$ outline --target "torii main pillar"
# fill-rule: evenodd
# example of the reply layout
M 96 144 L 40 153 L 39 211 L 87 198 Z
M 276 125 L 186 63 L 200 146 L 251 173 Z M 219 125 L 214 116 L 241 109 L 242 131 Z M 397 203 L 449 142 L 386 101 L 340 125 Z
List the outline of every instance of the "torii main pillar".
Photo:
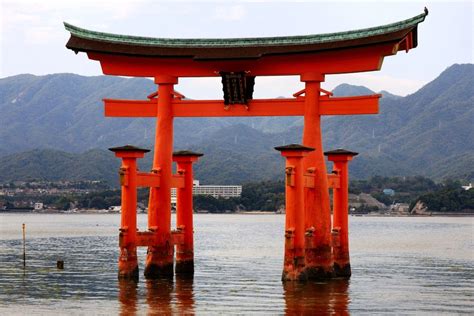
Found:
M 331 243 L 331 218 L 326 166 L 323 152 L 321 126 L 320 95 L 320 84 L 324 79 L 324 75 L 317 73 L 306 73 L 301 75 L 301 79 L 305 84 L 304 122 L 303 137 L 303 145 L 314 148 L 303 161 L 304 169 L 314 168 L 314 174 L 317 185 L 312 188 L 305 187 L 304 192 L 305 225 L 307 240 L 305 253 L 306 259 L 306 274 L 309 279 L 325 279 L 329 277 L 333 274 L 333 265 Z
M 170 210 L 171 206 L 172 167 L 173 151 L 173 122 L 172 99 L 173 87 L 178 81 L 176 77 L 168 76 L 156 76 L 155 83 L 159 85 L 158 90 L 158 94 L 155 145 L 152 170 L 161 174 L 161 182 L 159 188 L 154 187 L 150 188 L 148 212 L 148 227 L 150 231 L 156 231 L 159 237 L 159 244 L 148 248 L 146 264 L 144 273 L 146 278 L 173 277 L 173 272 L 174 246 L 170 243 L 171 237 L 171 214 Z

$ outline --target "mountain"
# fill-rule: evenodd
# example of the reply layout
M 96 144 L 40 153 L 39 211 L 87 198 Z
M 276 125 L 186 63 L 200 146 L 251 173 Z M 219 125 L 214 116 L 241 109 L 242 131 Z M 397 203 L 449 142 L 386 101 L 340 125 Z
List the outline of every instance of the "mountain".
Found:
M 56 150 L 46 149 L 38 149 L 30 151 L 8 155 L 0 158 L 1 169 L 0 174 L 0 182 L 16 180 L 32 180 L 37 179 L 54 181 L 67 179 L 75 181 L 82 180 L 95 180 L 99 179 L 104 180 L 111 184 L 118 184 L 117 171 L 120 165 L 120 161 L 114 158 L 113 153 L 102 150 L 90 150 L 80 154 L 74 154 Z
M 327 131 L 326 138 L 327 144 L 336 143 L 343 147 L 353 148 L 364 153 L 365 158 L 372 159 L 376 166 L 384 164 L 386 168 L 395 167 L 401 174 L 406 175 L 415 173 L 437 178 L 448 176 L 466 178 L 472 178 L 474 162 L 474 64 L 454 65 L 445 70 L 440 76 L 413 94 L 403 98 L 396 98 L 382 99 L 380 112 L 379 116 L 337 117 L 327 121 L 324 127 Z M 364 175 L 372 174 L 371 166 L 366 166 L 363 171 Z M 394 161 L 394 165 L 382 162 L 389 158 Z M 354 160 L 354 167 L 358 164 Z
M 40 76 L 23 75 L 0 79 L 0 154 L 4 156 L 0 161 L 0 181 L 36 172 L 37 165 L 26 160 L 41 157 L 47 162 L 54 157 L 41 155 L 34 148 L 47 148 L 76 154 L 74 160 L 94 163 L 95 159 L 102 162 L 95 166 L 98 173 L 74 166 L 88 175 L 115 180 L 117 163 L 105 162 L 116 158 L 105 151 L 94 151 L 98 157 L 80 158 L 94 148 L 102 148 L 129 143 L 149 147 L 154 137 L 154 119 L 132 119 L 104 118 L 101 101 L 102 97 L 119 98 L 143 98 L 157 87 L 148 79 L 128 79 L 104 76 L 96 77 L 84 77 L 68 74 Z M 455 64 L 447 69 L 437 78 L 412 95 L 402 97 L 381 91 L 380 115 L 360 116 L 324 116 L 322 125 L 325 149 L 345 148 L 360 152 L 350 167 L 352 177 L 365 178 L 374 175 L 423 175 L 436 179 L 449 177 L 474 180 L 474 150 L 474 64 Z M 302 119 L 295 117 L 279 118 L 221 118 L 175 119 L 175 149 L 192 149 L 206 154 L 196 165 L 196 177 L 207 183 L 237 183 L 255 180 L 282 178 L 283 159 L 273 150 L 274 146 L 301 141 Z M 337 96 L 371 94 L 371 90 L 363 86 L 340 85 L 332 91 Z M 68 178 L 68 168 L 45 171 L 44 176 Z M 149 169 L 152 154 L 148 154 L 142 165 Z M 73 158 L 67 153 L 58 153 L 58 156 Z M 72 161 L 65 159 L 63 163 L 69 167 Z M 8 161 L 23 161 L 12 166 Z
M 398 99 L 403 97 L 396 95 L 395 95 L 385 90 L 383 90 L 378 93 L 381 94 L 383 99 Z
M 73 74 L 56 74 L 44 76 L 21 75 L 0 79 L 0 151 L 0 155 L 42 148 L 46 148 L 78 153 L 95 148 L 104 148 L 125 143 L 149 146 L 154 140 L 155 120 L 148 118 L 104 118 L 102 98 L 143 99 L 158 88 L 150 79 L 136 78 L 129 79 L 108 76 L 86 77 Z M 223 127 L 239 123 L 247 124 L 268 132 L 284 130 L 289 125 L 298 118 L 247 118 L 198 118 L 190 119 L 176 118 L 175 123 L 175 143 L 187 146 L 206 139 L 207 135 Z
M 333 89 L 332 93 L 336 96 L 348 96 L 367 95 L 374 94 L 375 92 L 363 86 L 359 86 L 347 84 L 341 84 L 339 85 Z

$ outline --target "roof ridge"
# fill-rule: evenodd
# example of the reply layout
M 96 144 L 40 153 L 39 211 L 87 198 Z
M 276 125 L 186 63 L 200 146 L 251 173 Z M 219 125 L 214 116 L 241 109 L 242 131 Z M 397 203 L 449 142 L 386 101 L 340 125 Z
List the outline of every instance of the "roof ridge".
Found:
M 393 32 L 415 26 L 423 21 L 428 14 L 426 7 L 423 13 L 408 19 L 384 25 L 348 31 L 318 34 L 287 36 L 263 37 L 231 38 L 159 38 L 140 36 L 115 34 L 90 30 L 78 27 L 68 23 L 64 22 L 65 29 L 75 36 L 85 39 L 90 39 L 114 43 L 121 43 L 148 46 L 177 47 L 184 45 L 190 47 L 227 47 L 256 46 L 263 45 L 267 46 L 278 45 L 297 45 L 313 43 L 322 43 L 343 40 L 349 40 L 364 37 L 380 35 Z

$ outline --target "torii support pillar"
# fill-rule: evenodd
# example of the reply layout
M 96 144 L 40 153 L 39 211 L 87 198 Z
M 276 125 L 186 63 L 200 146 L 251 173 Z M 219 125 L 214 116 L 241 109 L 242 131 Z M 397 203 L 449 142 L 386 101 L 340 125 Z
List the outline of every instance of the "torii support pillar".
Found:
M 120 169 L 121 195 L 121 225 L 119 239 L 120 255 L 118 265 L 118 275 L 119 279 L 125 279 L 138 280 L 137 241 L 137 216 L 136 212 L 137 206 L 137 158 L 143 158 L 145 153 L 150 150 L 127 145 L 128 146 L 110 148 L 109 150 L 115 153 L 116 157 L 122 158 L 122 165 Z
M 284 266 L 282 276 L 282 281 L 305 281 L 307 278 L 305 271 L 305 235 L 304 204 L 304 185 L 303 158 L 310 152 L 314 150 L 314 148 L 307 147 L 296 144 L 291 144 L 285 146 L 275 147 L 286 159 L 286 164 L 285 171 L 286 175 L 285 180 L 286 215 L 285 224 L 285 243 Z
M 332 229 L 333 239 L 334 271 L 337 277 L 344 277 L 349 278 L 351 275 L 349 248 L 348 215 L 348 193 L 349 181 L 348 162 L 359 153 L 357 153 L 342 149 L 338 149 L 323 153 L 328 156 L 328 160 L 334 162 L 333 170 L 339 175 L 340 183 L 339 187 L 333 188 L 333 231 Z
M 157 111 L 156 134 L 154 155 L 152 168 L 154 172 L 159 172 L 161 176 L 161 180 L 160 187 L 154 187 L 150 189 L 148 213 L 148 229 L 158 234 L 158 243 L 148 248 L 147 258 L 144 273 L 145 277 L 150 279 L 157 278 L 173 278 L 173 270 L 174 248 L 171 241 L 171 197 L 172 175 L 173 130 L 172 95 L 173 91 L 173 87 L 178 81 L 176 77 L 166 76 L 156 76 L 155 83 L 159 85 L 158 92 Z
M 176 263 L 175 270 L 176 274 L 188 276 L 192 276 L 194 272 L 193 227 L 193 162 L 196 162 L 203 154 L 190 151 L 180 151 L 173 153 L 173 159 L 177 164 L 177 174 L 184 174 L 184 186 L 180 188 L 177 188 L 177 207 L 176 211 L 177 217 L 177 229 L 184 233 L 183 243 L 177 244 L 176 251 Z
M 331 225 L 330 202 L 326 167 L 323 152 L 321 126 L 321 115 L 320 84 L 324 79 L 324 75 L 317 73 L 306 73 L 301 75 L 301 81 L 305 82 L 304 126 L 303 133 L 303 145 L 316 149 L 304 159 L 304 169 L 313 171 L 316 184 L 311 188 L 304 188 L 305 206 L 305 228 L 308 234 L 308 242 L 306 246 L 306 270 L 308 279 L 314 280 L 327 279 L 333 277 L 333 264 L 331 250 Z

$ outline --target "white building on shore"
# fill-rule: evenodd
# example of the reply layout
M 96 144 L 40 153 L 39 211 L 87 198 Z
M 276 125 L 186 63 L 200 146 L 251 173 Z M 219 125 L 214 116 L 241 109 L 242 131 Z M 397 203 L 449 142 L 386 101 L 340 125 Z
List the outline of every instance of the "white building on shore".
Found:
M 225 198 L 240 197 L 242 192 L 242 186 L 238 185 L 200 185 L 199 180 L 193 180 L 193 195 L 209 195 L 215 198 L 219 198 L 220 197 Z M 176 189 L 172 187 L 171 192 L 171 203 L 176 206 Z

